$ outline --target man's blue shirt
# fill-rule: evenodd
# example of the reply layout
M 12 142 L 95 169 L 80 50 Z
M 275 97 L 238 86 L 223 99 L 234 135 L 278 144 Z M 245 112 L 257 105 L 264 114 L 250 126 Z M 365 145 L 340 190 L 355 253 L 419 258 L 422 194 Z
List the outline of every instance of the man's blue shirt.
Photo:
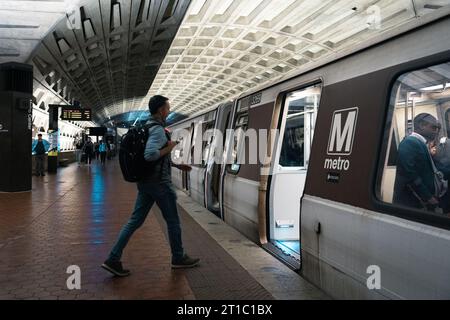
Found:
M 154 126 L 149 129 L 149 137 L 147 141 L 146 146 L 144 153 L 144 157 L 146 161 L 155 161 L 159 159 L 161 155 L 160 154 L 160 150 L 167 144 L 168 140 L 166 136 L 165 131 L 162 125 L 160 126 Z M 152 118 L 149 120 L 159 122 L 159 121 Z

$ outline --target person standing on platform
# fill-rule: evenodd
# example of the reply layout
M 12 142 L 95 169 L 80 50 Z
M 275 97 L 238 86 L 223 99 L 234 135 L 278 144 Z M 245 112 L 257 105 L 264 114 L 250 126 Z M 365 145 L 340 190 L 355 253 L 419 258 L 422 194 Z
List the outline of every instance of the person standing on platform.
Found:
M 49 150 L 50 144 L 47 140 L 42 139 L 42 134 L 38 134 L 38 138 L 37 140 L 33 140 L 32 148 L 32 152 L 35 156 L 35 175 L 38 176 L 45 176 L 44 171 L 44 167 L 45 155 L 48 150 Z
M 80 166 L 82 161 L 82 154 L 83 144 L 81 140 L 77 140 L 75 144 L 75 153 L 76 159 L 78 166 Z
M 99 150 L 99 146 L 100 146 L 98 142 L 95 142 L 94 144 L 94 148 L 95 156 L 96 160 L 99 160 L 100 151 Z
M 156 95 L 151 98 L 149 102 L 149 108 L 151 116 L 148 124 L 155 124 L 149 130 L 149 135 L 146 145 L 144 155 L 145 160 L 154 163 L 150 169 L 146 171 L 145 177 L 137 183 L 138 193 L 134 209 L 127 224 L 125 224 L 119 234 L 118 240 L 112 249 L 107 260 L 103 263 L 101 267 L 117 276 L 128 276 L 131 272 L 123 268 L 121 261 L 123 251 L 133 234 L 144 222 L 155 201 L 160 209 L 167 225 L 168 233 L 172 256 L 172 268 L 187 268 L 197 266 L 200 260 L 197 258 L 192 258 L 185 254 L 182 243 L 181 228 L 180 220 L 177 209 L 176 196 L 171 180 L 171 165 L 179 169 L 185 171 L 189 171 L 193 168 L 187 165 L 178 165 L 171 162 L 170 155 L 177 143 L 170 140 L 170 136 L 164 129 L 166 119 L 170 112 L 170 105 L 168 99 L 160 95 Z
M 88 137 L 86 142 L 83 147 L 83 152 L 85 155 L 85 163 L 88 165 L 90 165 L 94 156 L 94 146 L 90 137 Z
M 106 161 L 107 149 L 107 144 L 102 140 L 101 139 L 99 146 L 99 150 L 101 162 L 102 165 L 105 165 Z
M 109 145 L 110 147 L 111 159 L 113 159 L 114 158 L 116 154 L 115 147 L 114 143 L 110 143 Z

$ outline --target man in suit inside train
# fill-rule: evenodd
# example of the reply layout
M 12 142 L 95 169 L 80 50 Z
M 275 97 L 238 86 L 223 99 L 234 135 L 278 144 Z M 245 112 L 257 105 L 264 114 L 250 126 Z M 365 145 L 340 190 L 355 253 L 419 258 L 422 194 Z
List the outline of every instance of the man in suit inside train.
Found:
M 421 113 L 414 118 L 414 132 L 400 143 L 398 151 L 397 166 L 394 190 L 393 202 L 405 206 L 435 211 L 439 204 L 439 199 L 441 190 L 435 184 L 435 175 L 436 169 L 427 144 L 435 140 L 439 131 L 440 126 L 435 117 L 427 113 Z

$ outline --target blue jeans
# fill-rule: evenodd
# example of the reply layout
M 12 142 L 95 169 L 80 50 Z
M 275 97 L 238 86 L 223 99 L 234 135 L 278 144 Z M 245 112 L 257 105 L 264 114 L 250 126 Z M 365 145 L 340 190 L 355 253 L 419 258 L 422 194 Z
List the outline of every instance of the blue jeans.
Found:
M 180 260 L 184 255 L 184 250 L 182 244 L 180 219 L 178 214 L 176 200 L 176 195 L 171 184 L 166 183 L 138 182 L 138 194 L 134 210 L 127 224 L 123 226 L 117 241 L 110 254 L 109 259 L 117 261 L 121 259 L 122 253 L 130 238 L 133 234 L 144 222 L 152 206 L 156 202 L 162 213 L 167 225 L 170 245 L 172 254 L 172 262 Z

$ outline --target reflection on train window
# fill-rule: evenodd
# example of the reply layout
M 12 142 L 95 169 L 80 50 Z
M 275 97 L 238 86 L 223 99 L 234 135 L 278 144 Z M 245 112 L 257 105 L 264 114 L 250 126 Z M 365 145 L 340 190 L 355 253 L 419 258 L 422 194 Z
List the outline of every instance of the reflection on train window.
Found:
M 173 155 L 173 159 L 177 161 L 183 157 L 183 147 L 185 142 L 184 141 L 184 137 L 182 136 L 175 140 L 178 141 L 180 147 L 175 148 Z
M 211 144 L 213 140 L 213 136 L 211 134 L 206 141 L 206 139 L 203 140 L 202 145 L 202 166 L 205 167 L 207 163 L 207 161 L 211 147 Z M 208 122 L 204 122 L 202 125 L 202 137 L 205 137 L 205 133 L 207 132 L 211 132 L 214 128 L 215 121 L 210 121 Z
M 442 216 L 450 216 L 450 194 L 448 190 L 448 180 L 450 176 L 450 63 L 446 63 L 403 74 L 398 78 L 391 93 L 391 107 L 389 117 L 392 121 L 387 141 L 384 147 L 387 152 L 384 162 L 383 170 L 380 174 L 380 183 L 377 190 L 380 200 L 397 205 L 417 209 L 430 214 L 436 214 Z
M 233 147 L 231 156 L 232 158 L 230 169 L 231 173 L 237 173 L 240 168 L 240 161 L 242 153 L 245 149 L 245 132 L 248 127 L 248 114 L 246 110 L 237 113 L 234 129 L 235 127 L 235 134 L 233 138 Z
M 173 153 L 173 160 L 177 162 L 187 163 L 188 161 L 187 156 L 188 158 L 188 154 L 185 154 L 184 150 L 188 149 L 189 148 L 188 143 L 189 145 L 189 138 L 190 132 L 189 134 L 190 127 L 186 127 L 179 130 L 174 131 L 172 137 L 174 141 L 178 141 L 179 142 Z
M 279 164 L 284 167 L 296 167 L 307 168 L 314 133 L 314 129 L 320 97 L 321 85 L 315 85 L 302 90 L 293 92 L 287 95 L 286 100 L 287 108 L 286 121 L 284 129 L 283 142 L 281 150 Z

